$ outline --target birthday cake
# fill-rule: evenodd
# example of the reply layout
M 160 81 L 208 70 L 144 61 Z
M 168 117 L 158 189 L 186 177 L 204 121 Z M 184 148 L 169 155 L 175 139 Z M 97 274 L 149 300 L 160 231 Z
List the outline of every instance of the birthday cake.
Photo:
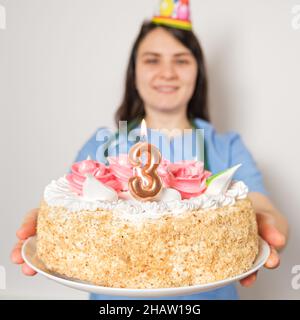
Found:
M 48 270 L 72 278 L 102 286 L 124 288 L 160 288 L 188 286 L 207 283 L 232 277 L 250 269 L 258 253 L 258 235 L 255 215 L 250 201 L 247 197 L 248 189 L 242 181 L 231 180 L 239 165 L 213 176 L 205 170 L 202 162 L 192 161 L 185 161 L 173 163 L 163 159 L 157 168 L 161 188 L 157 195 L 147 200 L 137 196 L 129 185 L 138 173 L 125 154 L 118 157 L 109 157 L 109 166 L 90 159 L 73 164 L 70 173 L 50 183 L 45 189 L 38 217 L 37 234 L 37 255 Z

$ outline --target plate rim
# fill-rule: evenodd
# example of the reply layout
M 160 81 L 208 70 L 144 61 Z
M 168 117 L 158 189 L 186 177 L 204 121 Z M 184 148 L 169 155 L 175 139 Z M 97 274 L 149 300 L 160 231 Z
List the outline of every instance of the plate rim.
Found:
M 269 244 L 259 236 L 259 251 L 251 269 L 241 274 L 225 279 L 198 285 L 164 288 L 147 288 L 143 289 L 127 288 L 119 288 L 100 286 L 83 281 L 70 278 L 64 276 L 60 276 L 51 272 L 46 268 L 47 271 L 41 269 L 29 260 L 26 253 L 26 248 L 32 243 L 36 244 L 37 235 L 35 235 L 25 240 L 22 246 L 21 254 L 25 262 L 34 270 L 45 277 L 58 283 L 78 290 L 105 295 L 114 295 L 133 297 L 152 297 L 175 296 L 179 296 L 186 293 L 191 294 L 199 292 L 205 292 L 225 286 L 242 279 L 255 272 L 263 266 L 267 260 L 271 252 Z M 104 293 L 97 293 L 101 290 Z

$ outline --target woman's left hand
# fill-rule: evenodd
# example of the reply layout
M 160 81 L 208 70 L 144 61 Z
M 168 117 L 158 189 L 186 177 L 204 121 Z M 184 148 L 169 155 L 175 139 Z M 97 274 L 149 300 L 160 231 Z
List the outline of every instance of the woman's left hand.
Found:
M 284 247 L 286 243 L 286 239 L 285 235 L 278 230 L 275 226 L 275 222 L 273 216 L 266 214 L 256 213 L 258 228 L 259 235 L 270 245 L 271 252 L 264 266 L 269 269 L 273 269 L 278 267 L 280 263 L 280 259 L 279 255 L 278 250 Z M 241 280 L 240 283 L 242 286 L 249 287 L 256 281 L 257 276 L 257 272 L 256 272 Z

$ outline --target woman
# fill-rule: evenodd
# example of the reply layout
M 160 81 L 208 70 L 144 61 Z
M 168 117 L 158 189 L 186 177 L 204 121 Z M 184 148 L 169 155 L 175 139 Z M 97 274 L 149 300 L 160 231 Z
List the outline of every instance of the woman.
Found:
M 143 25 L 131 52 L 127 73 L 125 93 L 122 104 L 116 114 L 116 122 L 123 120 L 139 124 L 139 119 L 145 118 L 148 127 L 154 129 L 188 129 L 196 126 L 204 130 L 206 157 L 209 168 L 213 173 L 227 168 L 237 163 L 242 163 L 243 165 L 235 177 L 245 182 L 249 188 L 249 196 L 256 212 L 260 235 L 271 245 L 271 253 L 265 265 L 266 268 L 276 268 L 279 264 L 278 250 L 285 246 L 288 231 L 287 221 L 275 207 L 267 196 L 263 185 L 262 178 L 249 152 L 244 145 L 239 135 L 232 132 L 225 134 L 217 134 L 209 121 L 207 106 L 207 86 L 203 55 L 198 41 L 193 32 L 160 25 L 150 22 Z M 23 260 L 20 252 L 23 241 L 29 237 L 35 234 L 38 209 L 34 209 L 28 213 L 23 224 L 17 232 L 19 241 L 12 253 L 12 261 L 22 266 L 23 273 L 27 275 L 34 275 L 35 273 Z M 173 299 L 236 299 L 237 295 L 235 287 L 231 285 L 210 292 L 182 297 L 173 297 Z M 89 155 L 95 158 L 101 148 L 95 134 L 83 147 L 78 154 L 76 161 L 83 160 Z M 240 281 L 243 286 L 250 286 L 256 281 L 256 273 Z M 124 297 L 113 297 L 92 295 L 92 299 L 124 299 Z M 166 158 L 172 158 L 178 160 L 177 148 L 173 148 L 174 154 L 162 155 Z M 172 136 L 171 140 L 175 143 L 181 136 Z M 163 143 L 169 141 L 171 137 L 165 136 Z M 183 147 L 189 149 L 189 145 Z

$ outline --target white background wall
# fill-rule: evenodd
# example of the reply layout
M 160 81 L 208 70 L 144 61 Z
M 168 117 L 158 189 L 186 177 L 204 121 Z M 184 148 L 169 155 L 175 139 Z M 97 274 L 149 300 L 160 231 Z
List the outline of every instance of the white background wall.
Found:
M 18 267 L 10 263 L 9 256 L 12 247 L 16 240 L 15 233 L 26 211 L 38 205 L 45 185 L 52 179 L 64 174 L 74 159 L 76 153 L 88 137 L 101 125 L 113 126 L 113 114 L 121 98 L 125 69 L 130 48 L 143 19 L 152 15 L 156 5 L 156 0 L 112 0 L 108 1 L 92 0 L 0 0 L 0 4 L 6 8 L 6 30 L 0 30 L 0 140 L 1 144 L 0 215 L 0 264 L 6 268 L 6 290 L 0 290 L 0 298 L 86 298 L 85 293 L 63 287 L 39 276 L 29 278 L 22 275 Z M 300 0 L 192 0 L 192 13 L 194 28 L 202 43 L 207 61 L 210 84 L 210 98 L 213 122 L 219 131 L 234 130 L 240 132 L 264 174 L 266 185 L 274 202 L 289 219 L 291 230 L 289 245 L 283 253 L 281 267 L 272 271 L 265 270 L 259 273 L 258 281 L 252 289 L 238 288 L 242 298 L 259 299 L 300 299 L 300 291 L 292 288 L 292 267 L 300 264 L 299 246 L 300 242 L 299 169 L 300 67 L 300 21 L 291 9 L 300 4 Z

